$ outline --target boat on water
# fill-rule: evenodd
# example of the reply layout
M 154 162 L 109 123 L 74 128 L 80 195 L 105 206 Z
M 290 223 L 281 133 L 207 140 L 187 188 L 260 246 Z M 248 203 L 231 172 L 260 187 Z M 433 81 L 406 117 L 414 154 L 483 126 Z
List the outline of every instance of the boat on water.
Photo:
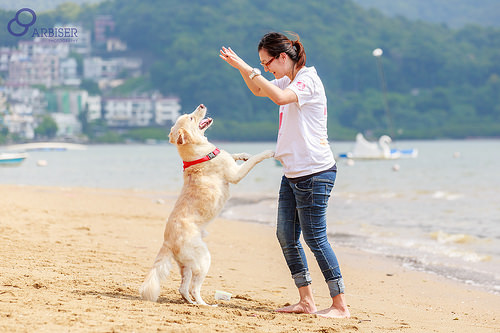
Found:
M 5 149 L 11 151 L 56 151 L 77 150 L 85 150 L 88 148 L 84 145 L 80 144 L 66 143 L 62 142 L 38 142 L 34 143 L 18 144 L 14 145 L 6 146 Z
M 0 166 L 15 166 L 19 165 L 28 157 L 28 153 L 0 153 Z
M 352 152 L 342 153 L 337 156 L 341 158 L 367 160 L 392 160 L 402 158 L 416 158 L 418 155 L 418 150 L 413 148 L 407 149 L 390 148 L 392 141 L 391 137 L 387 135 L 382 135 L 377 142 L 371 142 L 365 139 L 362 133 L 358 133 L 356 136 L 356 141 L 354 146 Z M 392 117 L 389 108 L 385 78 L 381 61 L 381 57 L 383 53 L 383 49 L 377 48 L 372 53 L 376 59 L 383 95 L 384 107 L 386 114 L 388 125 L 389 123 L 388 130 L 390 134 L 394 135 Z
M 418 155 L 418 150 L 413 148 L 407 149 L 399 149 L 390 147 L 392 140 L 388 135 L 382 135 L 377 142 L 371 142 L 365 139 L 362 133 L 358 133 L 356 136 L 356 142 L 351 152 L 342 153 L 337 156 L 340 158 L 374 160 L 392 160 L 402 158 L 416 158 Z

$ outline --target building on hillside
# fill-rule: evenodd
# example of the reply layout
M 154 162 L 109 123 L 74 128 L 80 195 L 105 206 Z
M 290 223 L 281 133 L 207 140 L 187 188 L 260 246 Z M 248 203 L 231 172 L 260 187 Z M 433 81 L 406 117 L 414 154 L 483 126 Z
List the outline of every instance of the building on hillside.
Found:
M 70 86 L 79 86 L 82 80 L 78 76 L 78 68 L 77 61 L 73 58 L 60 59 L 60 67 L 59 71 L 60 77 L 60 81 L 63 85 Z
M 120 52 L 125 51 L 127 50 L 127 46 L 126 43 L 117 38 L 108 38 L 106 41 L 106 51 L 109 52 Z
M 89 79 L 97 81 L 103 79 L 114 79 L 125 73 L 127 77 L 136 77 L 141 75 L 142 59 L 138 58 L 119 58 L 103 59 L 99 57 L 92 57 L 88 58 L 85 58 L 83 64 L 83 76 L 85 79 Z
M 111 15 L 100 15 L 95 17 L 94 24 L 94 40 L 97 44 L 101 44 L 105 43 L 108 37 L 114 32 L 115 28 L 115 23 Z
M 63 26 L 57 26 L 53 29 L 67 28 L 76 29 L 76 36 L 68 43 L 69 45 L 70 52 L 74 52 L 78 54 L 85 55 L 90 55 L 92 50 L 92 44 L 91 35 L 90 31 L 86 30 L 82 26 L 73 24 L 67 24 Z
M 17 135 L 26 138 L 30 139 L 34 138 L 34 131 L 35 123 L 33 114 L 33 110 L 32 106 L 21 103 L 14 101 L 10 101 L 6 105 L 7 99 L 4 95 L 3 120 L 3 125 L 7 127 L 9 133 Z
M 80 122 L 77 116 L 73 114 L 61 113 L 51 113 L 50 115 L 57 125 L 58 130 L 56 136 L 66 138 L 73 138 L 81 135 L 82 131 L 82 127 Z
M 35 123 L 33 115 L 29 114 L 7 113 L 4 117 L 3 121 L 8 130 L 10 134 L 15 134 L 21 137 L 28 139 L 33 139 L 35 136 L 34 127 L 35 129 Z M 15 108 L 15 104 L 13 107 Z
M 2 87 L 0 87 L 0 129 L 2 129 L 5 124 L 4 123 L 4 116 L 8 114 L 7 103 L 7 97 L 5 91 L 6 90 Z
M 175 122 L 179 115 L 181 108 L 178 97 L 163 97 L 157 93 L 150 97 L 111 98 L 103 99 L 103 117 L 109 127 L 139 127 L 161 125 L 159 126 L 169 125 Z
M 155 123 L 159 125 L 170 125 L 174 123 L 179 116 L 181 108 L 179 103 L 179 99 L 175 97 L 162 97 L 154 99 Z
M 129 98 L 106 98 L 103 103 L 104 115 L 103 115 L 106 122 L 109 127 L 142 127 L 152 125 L 154 116 L 153 109 L 153 104 L 151 98 L 139 97 L 133 97 Z
M 21 53 L 16 53 L 11 56 L 11 60 L 9 63 L 9 70 L 7 82 L 12 84 L 31 85 L 44 85 L 47 87 L 51 87 L 60 83 L 59 70 L 59 57 L 51 54 L 38 54 L 32 57 L 29 57 Z
M 54 113 L 71 114 L 77 116 L 84 111 L 87 103 L 88 96 L 88 92 L 85 90 L 57 89 L 59 90 L 50 91 L 45 93 L 47 102 L 47 111 Z
M 10 105 L 16 103 L 20 104 L 29 105 L 34 115 L 39 115 L 45 112 L 47 105 L 44 93 L 40 91 L 40 89 L 28 86 L 29 85 L 10 84 L 6 84 L 3 88 L 4 92 Z
M 88 96 L 87 99 L 87 121 L 93 121 L 98 120 L 102 118 L 101 96 Z
M 7 110 L 7 97 L 5 92 L 5 88 L 1 87 L 0 88 L 0 115 L 5 114 L 5 113 Z
M 36 127 L 36 117 L 44 113 L 47 105 L 44 94 L 38 88 L 34 88 L 26 85 L 14 84 L 7 84 L 1 88 L 1 92 L 3 95 L 3 101 L 0 112 L 3 116 L 3 125 L 7 127 L 9 133 L 17 135 L 23 138 L 30 139 L 34 139 L 34 130 Z
M 32 58 L 38 55 L 51 55 L 56 56 L 59 58 L 68 58 L 70 51 L 70 43 L 59 42 L 59 43 L 52 42 L 49 40 L 42 38 L 38 37 L 32 40 L 22 40 L 18 42 L 18 51 L 30 58 Z
M 14 50 L 8 47 L 0 47 L 0 75 L 3 74 L 7 74 L 9 69 L 9 63 Z

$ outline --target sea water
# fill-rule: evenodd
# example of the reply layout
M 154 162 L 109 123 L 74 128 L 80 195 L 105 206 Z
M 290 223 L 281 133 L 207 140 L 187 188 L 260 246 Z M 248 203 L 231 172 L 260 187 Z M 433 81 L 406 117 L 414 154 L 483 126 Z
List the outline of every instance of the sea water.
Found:
M 419 157 L 410 159 L 347 162 L 337 158 L 338 173 L 328 212 L 328 232 L 333 245 L 349 246 L 392 258 L 408 268 L 431 272 L 494 292 L 500 293 L 500 160 L 500 140 L 460 140 L 456 141 L 415 141 L 397 142 L 396 147 L 401 149 L 414 148 L 419 149 Z M 173 145 L 156 145 L 91 145 L 84 151 L 48 152 L 30 152 L 27 160 L 18 167 L 0 168 L 0 184 L 157 190 L 176 194 L 182 186 L 182 163 Z M 232 196 L 220 216 L 226 218 L 272 225 L 276 224 L 277 195 L 283 169 L 272 160 L 266 160 L 253 169 L 247 177 L 231 188 Z M 274 143 L 221 143 L 217 146 L 232 153 L 242 152 L 255 153 L 274 148 Z M 354 142 L 331 143 L 335 155 L 349 151 Z M 41 159 L 48 163 L 44 168 L 36 165 Z

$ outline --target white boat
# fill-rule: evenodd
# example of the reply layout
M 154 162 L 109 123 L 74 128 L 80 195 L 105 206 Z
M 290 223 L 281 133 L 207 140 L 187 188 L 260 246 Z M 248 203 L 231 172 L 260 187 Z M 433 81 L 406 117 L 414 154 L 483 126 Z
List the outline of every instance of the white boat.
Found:
M 18 144 L 14 145 L 6 146 L 5 149 L 11 151 L 56 151 L 77 150 L 86 150 L 87 148 L 85 145 L 69 143 L 51 142 L 37 142 L 35 143 Z
M 379 160 L 389 160 L 403 158 L 403 157 L 410 158 L 416 158 L 418 155 L 418 150 L 412 148 L 403 150 L 395 148 L 391 149 L 390 144 L 393 140 L 387 135 L 382 135 L 377 142 L 368 142 L 360 132 L 356 136 L 356 141 L 352 152 L 343 153 L 338 155 L 341 158 L 354 159 Z M 389 132 L 394 133 L 392 130 L 393 126 L 387 98 L 386 85 L 382 67 L 381 58 L 384 50 L 377 48 L 371 53 L 377 58 L 377 64 L 383 92 L 384 107 L 386 112 L 386 115 L 389 126 Z
M 15 166 L 20 164 L 28 157 L 28 153 L 0 153 L 0 166 Z
M 406 149 L 402 150 L 389 147 L 392 140 L 388 135 L 382 135 L 377 142 L 368 142 L 360 132 L 356 136 L 356 141 L 354 146 L 352 152 L 338 154 L 340 158 L 357 159 L 375 159 L 379 160 L 381 159 L 386 160 L 404 158 L 416 158 L 418 155 L 418 149 Z

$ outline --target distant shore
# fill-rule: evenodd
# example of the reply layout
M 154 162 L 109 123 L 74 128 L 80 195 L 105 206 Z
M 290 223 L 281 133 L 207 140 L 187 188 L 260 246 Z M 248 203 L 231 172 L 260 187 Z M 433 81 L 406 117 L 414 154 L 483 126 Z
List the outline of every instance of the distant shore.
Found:
M 212 255 L 212 265 L 201 291 L 205 300 L 213 304 L 218 302 L 218 307 L 202 307 L 185 304 L 177 291 L 180 281 L 178 270 L 175 266 L 163 289 L 158 303 L 147 302 L 140 299 L 137 291 L 161 244 L 164 224 L 176 199 L 176 193 L 146 191 L 0 185 L 0 249 L 2 256 L 0 267 L 0 330 L 6 332 L 28 331 L 45 332 L 61 331 L 84 332 L 125 331 L 147 332 L 158 331 L 201 332 L 383 332 L 394 331 L 427 332 L 498 332 L 500 313 L 500 297 L 429 274 L 406 270 L 389 260 L 347 248 L 336 248 L 346 283 L 346 297 L 353 318 L 341 320 L 329 320 L 311 315 L 277 314 L 274 309 L 297 300 L 296 291 L 274 235 L 274 228 L 267 225 L 247 223 L 219 218 L 209 225 L 206 241 Z M 327 288 L 314 259 L 309 258 L 317 307 L 324 308 L 330 305 Z M 230 301 L 215 301 L 214 294 L 217 289 L 233 294 Z

